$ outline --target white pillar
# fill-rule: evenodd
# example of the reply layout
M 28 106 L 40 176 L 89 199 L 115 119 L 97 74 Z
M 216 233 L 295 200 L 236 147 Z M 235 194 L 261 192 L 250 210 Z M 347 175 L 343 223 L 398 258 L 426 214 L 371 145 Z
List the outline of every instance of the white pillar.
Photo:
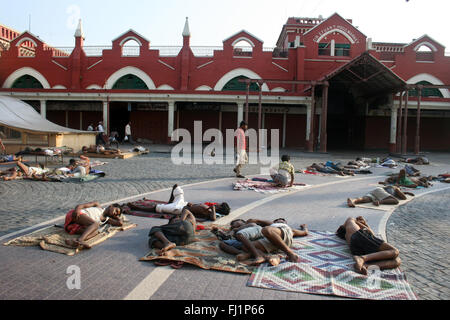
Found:
M 107 134 L 108 131 L 109 133 L 108 113 L 108 103 L 107 101 L 103 101 L 103 126 L 105 130 L 105 134 Z
M 283 115 L 283 133 L 282 144 L 282 148 L 285 148 L 286 146 L 286 138 L 287 122 L 287 112 L 284 112 Z
M 40 113 L 42 117 L 47 118 L 46 113 L 46 100 L 40 100 Z
M 311 115 L 312 109 L 310 101 L 307 105 L 307 111 L 306 128 L 306 141 L 309 141 L 310 134 L 311 128 L 310 123 L 311 125 Z
M 396 144 L 397 134 L 397 115 L 398 111 L 396 107 L 392 105 L 391 110 L 391 120 L 390 139 L 390 143 L 392 144 Z
M 237 127 L 239 127 L 241 122 L 244 120 L 244 107 L 245 103 L 243 102 L 238 102 L 237 104 L 238 108 L 237 125 Z
M 175 105 L 175 101 L 169 101 L 168 104 L 168 137 L 171 138 L 174 130 L 174 119 Z
M 331 56 L 335 56 L 335 40 L 331 40 L 331 50 L 330 48 L 331 52 Z

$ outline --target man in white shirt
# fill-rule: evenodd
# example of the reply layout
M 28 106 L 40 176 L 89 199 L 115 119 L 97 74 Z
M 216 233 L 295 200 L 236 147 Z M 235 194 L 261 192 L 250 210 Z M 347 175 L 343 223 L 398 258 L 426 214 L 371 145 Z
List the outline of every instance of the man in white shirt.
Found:
M 134 145 L 136 143 L 133 140 L 131 130 L 131 121 L 129 122 L 128 123 L 125 128 L 125 136 L 129 142 L 130 143 Z
M 104 145 L 106 145 L 106 142 L 103 136 L 104 136 L 104 132 L 105 132 L 102 121 L 100 121 L 97 127 L 97 131 L 100 133 L 97 136 L 96 143 L 98 146 L 101 142 Z
M 93 124 L 90 124 L 87 129 L 87 131 L 94 131 Z

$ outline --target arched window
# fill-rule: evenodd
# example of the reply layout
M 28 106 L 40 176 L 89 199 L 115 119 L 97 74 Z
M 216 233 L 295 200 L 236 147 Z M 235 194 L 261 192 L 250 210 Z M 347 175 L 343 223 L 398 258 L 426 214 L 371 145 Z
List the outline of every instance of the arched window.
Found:
M 443 98 L 443 96 L 440 90 L 436 88 L 423 88 L 422 91 L 422 97 L 436 97 Z M 416 89 L 409 91 L 409 96 L 413 97 L 417 97 L 418 95 L 418 93 Z M 430 82 L 426 81 L 421 81 L 415 84 L 419 85 L 432 85 Z
M 142 79 L 132 74 L 129 74 L 122 77 L 118 80 L 116 82 L 112 88 L 114 90 L 120 89 L 129 90 L 149 90 L 149 89 Z
M 248 77 L 242 76 L 238 76 L 229 81 L 223 88 L 222 91 L 246 91 L 247 89 L 246 83 L 238 81 L 244 79 L 249 79 Z M 259 92 L 259 85 L 256 83 L 251 83 L 250 86 L 250 91 L 253 92 Z
M 13 82 L 12 88 L 23 89 L 43 89 L 43 85 L 35 78 L 32 76 L 28 75 L 24 75 L 22 76 Z
M 429 62 L 434 61 L 434 53 L 432 49 L 426 45 L 423 45 L 419 47 L 416 52 L 416 61 L 423 62 Z
M 241 40 L 233 44 L 233 56 L 244 57 L 252 57 L 253 53 L 253 47 L 252 43 L 251 43 L 246 40 Z
M 122 46 L 122 56 L 127 57 L 135 57 L 140 55 L 140 44 L 135 40 L 131 38 L 130 39 L 123 43 Z

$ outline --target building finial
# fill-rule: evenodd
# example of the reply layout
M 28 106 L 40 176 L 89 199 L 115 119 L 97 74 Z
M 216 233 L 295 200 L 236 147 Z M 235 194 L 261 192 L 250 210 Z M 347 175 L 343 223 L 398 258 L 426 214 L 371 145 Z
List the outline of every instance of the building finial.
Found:
M 74 36 L 76 37 L 80 37 L 84 38 L 83 30 L 82 25 L 82 21 L 83 20 L 79 19 L 78 27 L 77 28 Z
M 188 17 L 186 17 L 186 20 L 183 32 L 183 37 L 189 37 L 191 36 L 190 31 Z

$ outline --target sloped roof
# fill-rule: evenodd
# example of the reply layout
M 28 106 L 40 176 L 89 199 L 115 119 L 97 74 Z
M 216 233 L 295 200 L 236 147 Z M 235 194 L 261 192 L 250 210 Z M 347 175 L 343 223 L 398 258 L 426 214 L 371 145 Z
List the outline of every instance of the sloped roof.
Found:
M 14 129 L 18 131 L 39 134 L 46 134 L 51 133 L 55 134 L 74 133 L 88 133 L 88 132 L 71 129 L 57 125 L 43 118 L 33 107 L 18 99 L 6 96 L 0 96 L 0 125 Z

